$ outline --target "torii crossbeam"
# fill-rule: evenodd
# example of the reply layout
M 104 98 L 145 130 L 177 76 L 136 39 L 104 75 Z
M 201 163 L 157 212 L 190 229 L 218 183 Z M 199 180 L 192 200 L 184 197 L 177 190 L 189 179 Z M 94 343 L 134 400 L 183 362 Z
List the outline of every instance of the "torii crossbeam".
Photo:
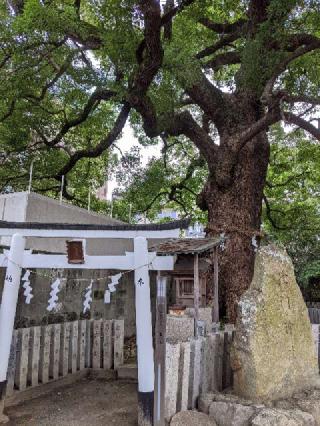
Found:
M 152 332 L 152 324 L 149 270 L 158 271 L 173 270 L 175 260 L 174 256 L 157 256 L 153 253 L 148 252 L 147 238 L 157 239 L 178 237 L 181 229 L 188 227 L 188 221 L 180 221 L 157 225 L 86 225 L 4 222 L 0 220 L 0 236 L 12 237 L 11 241 L 10 250 L 0 255 L 0 264 L 7 267 L 0 311 L 0 415 L 3 407 L 9 356 L 20 283 L 22 268 L 57 268 L 134 270 L 136 318 L 137 350 L 138 366 L 138 392 L 139 414 L 138 419 L 139 425 L 153 425 L 154 374 L 154 356 Z M 69 264 L 66 255 L 52 254 L 33 254 L 31 250 L 25 250 L 26 237 L 51 238 L 61 238 L 104 239 L 117 238 L 134 240 L 134 251 L 123 256 L 89 256 L 85 255 L 83 264 Z

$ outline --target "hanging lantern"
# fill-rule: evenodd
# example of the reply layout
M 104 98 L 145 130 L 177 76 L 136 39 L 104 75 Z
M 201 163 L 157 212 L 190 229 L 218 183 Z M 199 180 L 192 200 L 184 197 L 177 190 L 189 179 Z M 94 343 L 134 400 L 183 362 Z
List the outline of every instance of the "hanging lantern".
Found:
M 67 249 L 68 263 L 71 264 L 84 264 L 84 256 L 83 241 L 81 240 L 72 240 L 66 242 L 67 244 Z

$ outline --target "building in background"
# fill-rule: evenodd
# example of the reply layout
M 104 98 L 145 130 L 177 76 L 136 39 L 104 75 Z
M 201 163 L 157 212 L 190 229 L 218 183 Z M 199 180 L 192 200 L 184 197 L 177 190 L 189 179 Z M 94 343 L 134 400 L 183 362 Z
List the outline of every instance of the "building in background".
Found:
M 98 199 L 104 201 L 106 201 L 108 196 L 108 191 L 109 187 L 108 180 L 106 180 L 104 184 L 99 188 L 97 189 L 95 194 Z

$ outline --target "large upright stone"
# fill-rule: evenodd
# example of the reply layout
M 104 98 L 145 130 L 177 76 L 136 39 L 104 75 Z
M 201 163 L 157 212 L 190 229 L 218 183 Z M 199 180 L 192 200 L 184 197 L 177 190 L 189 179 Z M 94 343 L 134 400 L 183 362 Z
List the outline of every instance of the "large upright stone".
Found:
M 256 256 L 253 280 L 250 287 L 243 295 L 239 303 L 235 339 L 232 351 L 231 360 L 234 373 L 234 390 L 238 395 L 256 401 L 273 400 L 290 396 L 297 391 L 312 386 L 316 381 L 318 374 L 318 368 L 311 328 L 306 307 L 299 288 L 296 282 L 292 263 L 286 252 L 272 245 L 268 245 L 259 249 Z

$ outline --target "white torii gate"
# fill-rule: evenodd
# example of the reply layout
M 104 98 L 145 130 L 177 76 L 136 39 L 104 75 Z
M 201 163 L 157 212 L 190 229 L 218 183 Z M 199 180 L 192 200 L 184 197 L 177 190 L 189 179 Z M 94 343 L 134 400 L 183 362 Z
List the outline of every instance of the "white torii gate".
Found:
M 0 222 L 0 236 L 12 236 L 10 250 L 0 255 L 0 265 L 7 267 L 0 309 L 0 418 L 3 408 L 8 364 L 22 268 L 79 269 L 105 269 L 134 270 L 136 318 L 137 350 L 138 366 L 138 418 L 139 425 L 153 425 L 154 374 L 154 355 L 152 333 L 152 321 L 150 295 L 150 285 L 149 270 L 162 271 L 174 270 L 175 256 L 157 256 L 153 253 L 148 253 L 147 238 L 175 238 L 179 236 L 180 229 L 186 227 L 187 222 L 179 221 L 175 223 L 158 226 L 154 229 L 144 225 L 133 226 L 127 225 L 123 227 L 103 225 L 79 225 L 8 223 Z M 127 253 L 123 256 L 85 256 L 84 264 L 69 264 L 66 255 L 44 254 L 33 254 L 31 250 L 25 250 L 26 237 L 55 238 L 79 238 L 86 239 L 90 238 L 107 239 L 111 238 L 134 239 L 134 253 Z

